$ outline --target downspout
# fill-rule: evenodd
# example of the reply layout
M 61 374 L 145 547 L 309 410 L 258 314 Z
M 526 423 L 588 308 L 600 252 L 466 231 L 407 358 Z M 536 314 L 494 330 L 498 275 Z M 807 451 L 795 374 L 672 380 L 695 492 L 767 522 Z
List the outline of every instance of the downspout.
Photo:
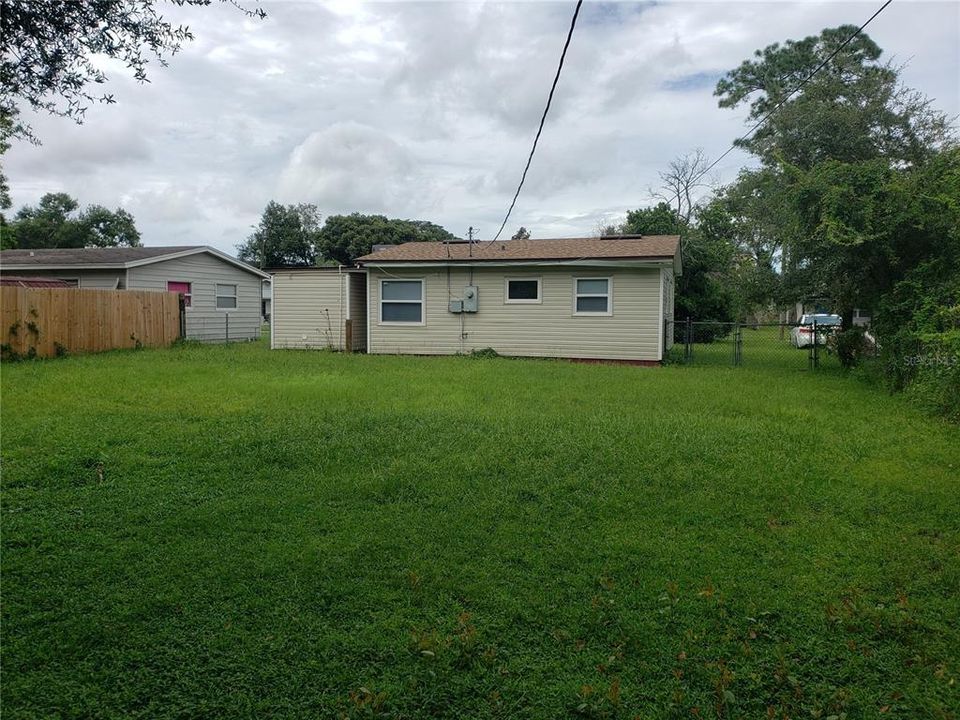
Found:
M 372 312 L 370 302 L 370 278 L 369 269 L 365 268 L 366 286 L 365 309 L 366 307 L 366 353 L 371 355 L 371 314 Z

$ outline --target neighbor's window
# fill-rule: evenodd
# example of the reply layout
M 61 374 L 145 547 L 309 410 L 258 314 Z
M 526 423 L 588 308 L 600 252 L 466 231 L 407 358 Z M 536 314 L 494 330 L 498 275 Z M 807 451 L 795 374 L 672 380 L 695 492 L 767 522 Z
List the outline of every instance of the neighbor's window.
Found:
M 611 278 L 575 278 L 575 301 L 574 314 L 581 315 L 610 315 L 612 303 L 611 292 Z
M 514 279 L 508 278 L 506 281 L 506 290 L 505 303 L 541 303 L 541 284 L 539 278 L 523 278 Z
M 380 280 L 380 323 L 400 323 L 423 324 L 423 280 Z
M 186 308 L 191 307 L 192 301 L 191 283 L 185 282 L 181 282 L 167 281 L 167 291 L 174 292 L 184 295 L 184 304 Z
M 235 309 L 237 306 L 237 285 L 233 284 L 216 284 L 216 305 L 217 309 Z

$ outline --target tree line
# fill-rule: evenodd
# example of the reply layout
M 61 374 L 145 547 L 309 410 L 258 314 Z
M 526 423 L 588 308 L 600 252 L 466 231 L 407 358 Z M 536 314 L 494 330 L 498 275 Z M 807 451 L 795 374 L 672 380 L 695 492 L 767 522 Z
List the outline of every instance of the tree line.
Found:
M 684 272 L 677 285 L 676 315 L 705 320 L 740 320 L 748 313 L 776 310 L 800 302 L 819 303 L 842 316 L 845 330 L 836 341 L 842 363 L 857 366 L 868 346 L 860 328 L 851 327 L 854 308 L 868 308 L 881 361 L 868 365 L 891 389 L 907 389 L 926 403 L 960 420 L 960 156 L 954 119 L 934 109 L 931 100 L 901 84 L 901 68 L 882 60 L 882 50 L 867 34 L 858 34 L 792 98 L 789 94 L 857 30 L 843 25 L 803 39 L 768 46 L 720 78 L 714 90 L 721 108 L 749 107 L 749 126 L 770 115 L 753 135 L 735 143 L 756 158 L 756 166 L 743 169 L 731 184 L 711 188 L 702 201 L 694 200 L 708 184 L 710 164 L 699 150 L 675 161 L 662 173 L 657 205 L 633 211 L 606 232 L 681 234 Z

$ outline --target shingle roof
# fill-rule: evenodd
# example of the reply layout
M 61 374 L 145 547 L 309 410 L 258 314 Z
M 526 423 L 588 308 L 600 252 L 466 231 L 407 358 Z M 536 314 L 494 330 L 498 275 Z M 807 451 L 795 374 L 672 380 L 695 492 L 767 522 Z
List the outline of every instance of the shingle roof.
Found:
M 679 248 L 679 236 L 650 236 L 514 240 L 491 242 L 486 241 L 474 243 L 470 246 L 466 243 L 412 242 L 389 247 L 358 258 L 357 263 L 367 264 L 379 262 L 464 262 L 529 261 L 594 259 L 624 259 L 634 260 L 674 258 Z
M 130 262 L 158 257 L 181 252 L 200 249 L 205 246 L 170 246 L 166 247 L 127 247 L 93 248 L 19 249 L 0 251 L 0 265 L 10 266 L 95 265 L 120 265 Z
M 5 270 L 102 269 L 123 269 L 206 253 L 245 271 L 263 278 L 269 278 L 268 274 L 213 247 L 202 245 L 185 246 L 91 248 L 63 249 L 16 249 L 0 251 L 0 274 Z

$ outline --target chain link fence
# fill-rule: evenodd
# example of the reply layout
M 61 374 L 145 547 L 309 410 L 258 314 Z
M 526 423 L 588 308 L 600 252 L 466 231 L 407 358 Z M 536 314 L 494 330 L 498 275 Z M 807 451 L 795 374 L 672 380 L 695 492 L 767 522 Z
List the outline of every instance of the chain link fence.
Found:
M 665 320 L 664 336 L 667 362 L 691 365 L 713 365 L 779 368 L 790 370 L 801 370 L 840 366 L 835 348 L 834 337 L 839 327 L 813 324 L 783 323 L 738 323 L 688 320 Z

